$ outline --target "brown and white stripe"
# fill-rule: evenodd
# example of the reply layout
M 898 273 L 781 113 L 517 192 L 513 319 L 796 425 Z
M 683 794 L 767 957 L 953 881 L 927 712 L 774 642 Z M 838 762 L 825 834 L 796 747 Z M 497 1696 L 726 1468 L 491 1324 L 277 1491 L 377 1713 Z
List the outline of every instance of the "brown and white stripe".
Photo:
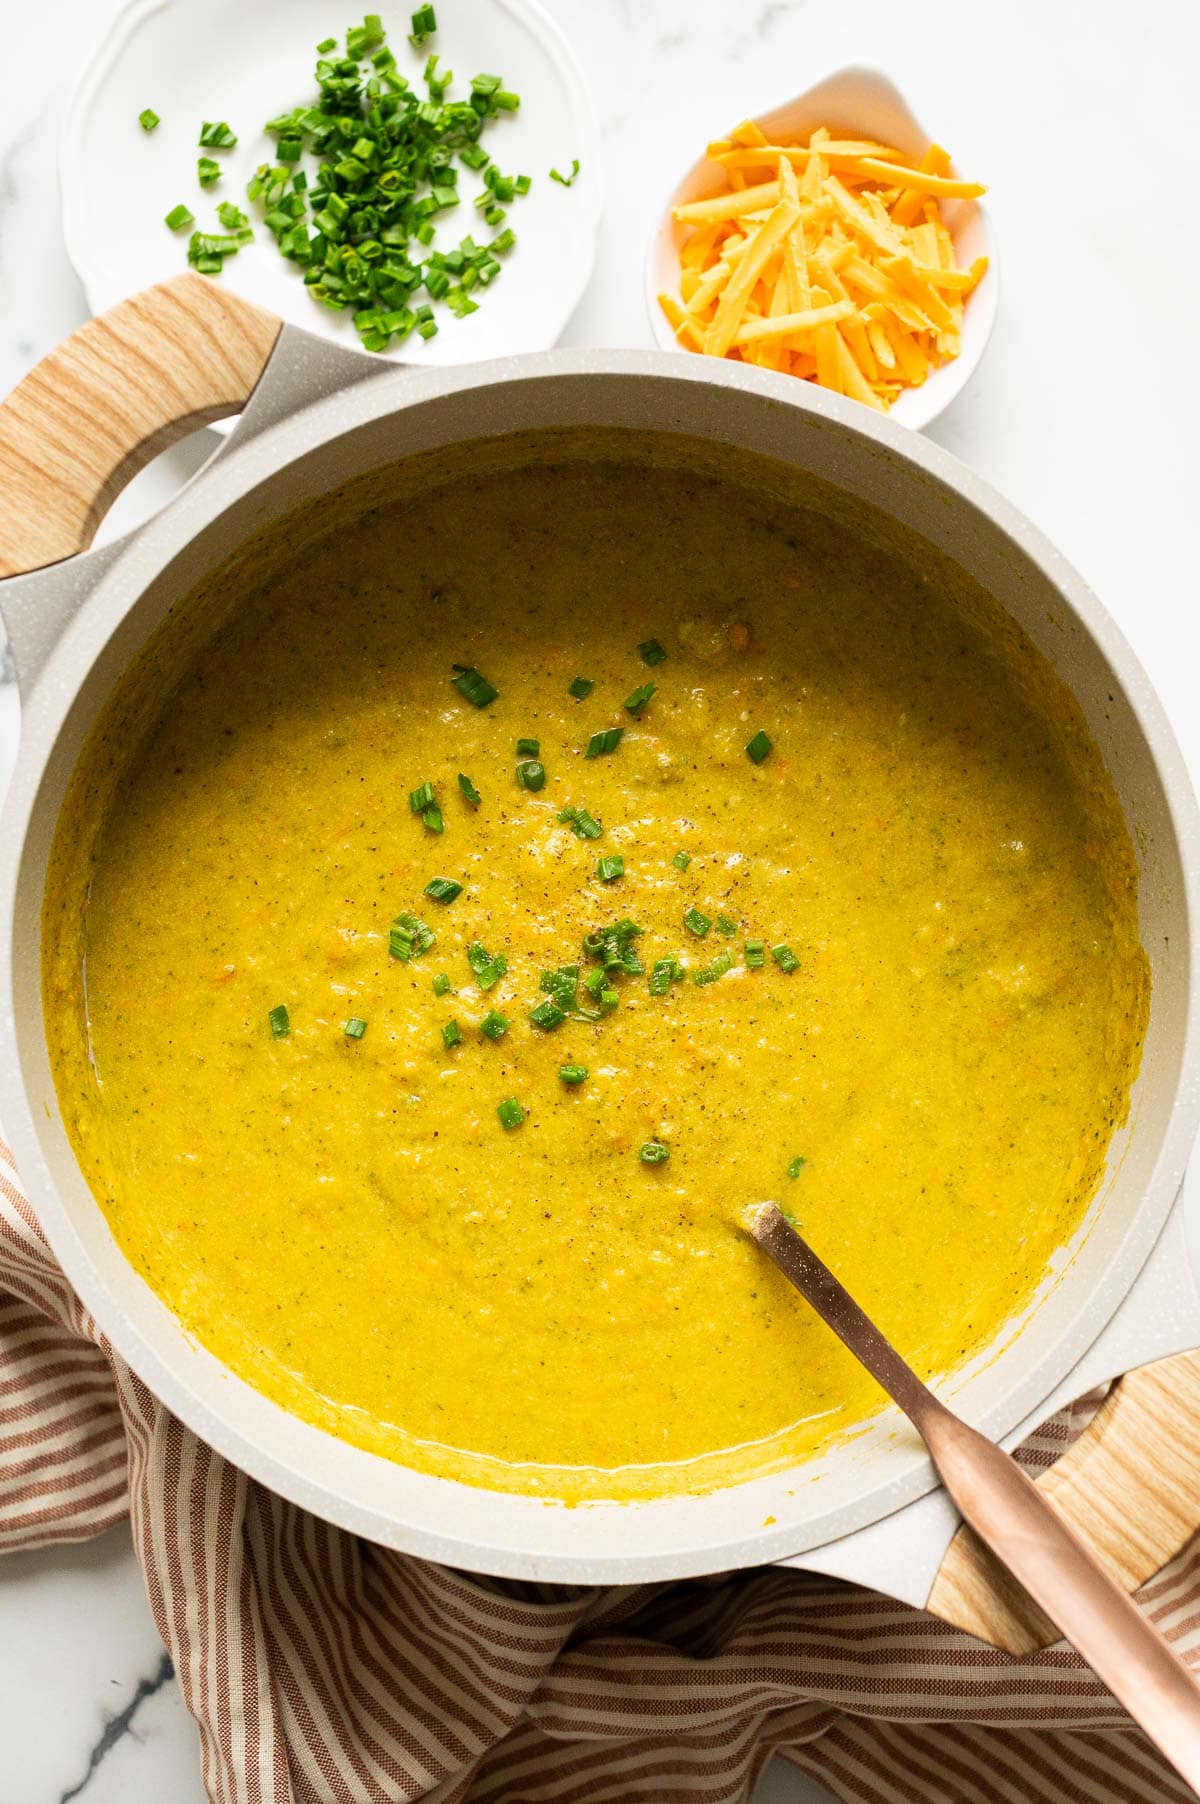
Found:
M 129 1515 L 155 1618 L 200 1731 L 205 1785 L 214 1804 L 608 1804 L 742 1801 L 774 1753 L 814 1775 L 840 1800 L 884 1804 L 1186 1804 L 1189 1795 L 1074 1654 L 1060 1645 L 1017 1661 L 892 1600 L 819 1577 L 775 1569 L 669 1586 L 572 1592 L 488 1582 L 395 1555 L 328 1526 L 255 1484 L 184 1429 L 116 1356 L 57 1270 L 2 1143 L 0 1147 L 0 1549 L 87 1538 Z M 1143 1603 L 1174 1642 L 1200 1664 L 1200 1549 L 1192 1545 L 1143 1591 Z M 1096 1406 L 1089 1399 L 1039 1433 L 1024 1452 L 1031 1467 L 1051 1463 Z

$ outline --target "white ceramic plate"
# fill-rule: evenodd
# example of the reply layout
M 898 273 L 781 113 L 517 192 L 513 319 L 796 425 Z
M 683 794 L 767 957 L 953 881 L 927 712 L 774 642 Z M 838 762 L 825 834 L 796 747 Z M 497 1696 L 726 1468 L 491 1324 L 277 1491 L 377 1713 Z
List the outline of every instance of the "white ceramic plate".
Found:
M 170 233 L 162 217 L 184 201 L 204 229 L 227 198 L 255 217 L 244 188 L 256 165 L 273 158 L 274 141 L 261 132 L 262 121 L 315 95 L 315 45 L 361 17 L 363 11 L 325 0 L 134 0 L 120 14 L 80 85 L 67 117 L 60 154 L 65 244 L 95 312 L 186 268 L 187 232 Z M 507 210 L 518 241 L 475 313 L 459 321 L 444 306 L 436 309 L 440 333 L 427 342 L 414 335 L 387 355 L 406 363 L 454 364 L 553 346 L 587 285 L 593 265 L 601 196 L 598 139 L 587 89 L 569 46 L 535 0 L 436 0 L 439 30 L 421 52 L 407 43 L 415 0 L 399 0 L 381 12 L 401 72 L 417 83 L 430 50 L 456 75 L 450 98 L 466 97 L 473 74 L 493 71 L 521 95 L 521 108 L 488 126 L 483 141 L 506 174 L 529 173 L 533 187 Z M 288 320 L 354 349 L 360 342 L 350 319 L 308 299 L 297 268 L 280 257 L 266 227 L 258 226 L 256 241 L 228 260 L 220 281 Z M 481 243 L 492 234 L 470 203 L 482 183 L 465 168 L 459 177 L 464 203 L 440 217 L 438 241 L 445 249 L 469 232 Z M 197 143 L 203 120 L 227 120 L 240 139 L 233 152 L 202 152 Z M 199 188 L 195 163 L 208 153 L 228 172 L 209 190 Z M 582 170 L 569 190 L 548 178 L 551 166 L 567 172 L 576 157 Z M 152 133 L 142 131 L 137 115 L 148 106 L 162 121 Z
M 789 101 L 755 118 L 767 136 L 793 140 L 824 124 L 840 135 L 871 138 L 894 145 L 918 161 L 932 141 L 892 82 L 878 70 L 848 66 Z M 891 408 L 889 417 L 918 430 L 929 424 L 964 387 L 982 356 L 994 322 L 998 298 L 995 244 L 984 209 L 974 201 L 949 201 L 941 209 L 961 264 L 969 264 L 976 256 L 987 255 L 990 267 L 964 307 L 962 346 L 957 358 L 933 371 L 919 388 L 903 390 Z M 721 192 L 723 185 L 720 169 L 702 156 L 680 181 L 668 200 L 658 229 L 650 245 L 646 265 L 646 299 L 655 340 L 663 349 L 680 350 L 679 343 L 656 298 L 662 291 L 678 295 L 680 249 L 688 231 L 672 218 L 673 207 Z M 737 123 L 732 116 L 715 123 L 714 131 Z

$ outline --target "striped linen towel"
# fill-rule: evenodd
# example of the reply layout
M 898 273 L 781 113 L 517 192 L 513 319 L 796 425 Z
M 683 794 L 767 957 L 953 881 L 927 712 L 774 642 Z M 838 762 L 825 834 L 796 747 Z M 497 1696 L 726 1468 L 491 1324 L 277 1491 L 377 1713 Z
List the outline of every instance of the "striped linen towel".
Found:
M 182 1426 L 113 1352 L 56 1267 L 7 1155 L 0 1145 L 0 1549 L 32 1548 L 94 1536 L 128 1514 L 152 1609 L 200 1734 L 204 1779 L 212 1804 L 606 1804 L 741 1801 L 776 1753 L 817 1778 L 839 1799 L 885 1804 L 1184 1804 L 1190 1796 L 1075 1654 L 1061 1646 L 1017 1661 L 888 1598 L 811 1575 L 773 1569 L 686 1583 L 580 1591 L 487 1582 L 383 1550 L 319 1521 L 248 1479 Z M 1200 1552 L 1191 1546 L 1141 1594 L 1147 1608 L 1180 1648 L 1200 1664 Z M 1071 1438 L 1073 1422 L 1062 1416 L 1027 1446 L 1029 1463 L 1047 1465 Z

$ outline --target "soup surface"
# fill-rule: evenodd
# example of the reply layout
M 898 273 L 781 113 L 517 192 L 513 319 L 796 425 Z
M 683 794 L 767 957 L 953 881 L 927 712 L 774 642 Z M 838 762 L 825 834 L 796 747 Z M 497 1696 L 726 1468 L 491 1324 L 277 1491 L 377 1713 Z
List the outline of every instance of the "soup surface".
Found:
M 111 707 L 74 779 L 47 891 L 46 1006 L 59 1092 L 77 1154 L 126 1254 L 191 1332 L 247 1380 L 314 1424 L 427 1471 L 570 1499 L 693 1489 L 804 1456 L 871 1414 L 880 1395 L 745 1236 L 740 1211 L 769 1196 L 788 1210 L 923 1374 L 953 1369 L 1027 1302 L 1083 1215 L 1136 1066 L 1148 986 L 1136 925 L 1135 864 L 1109 785 L 1072 704 L 1030 647 L 1015 651 L 932 580 L 846 526 L 696 471 L 631 461 L 571 459 L 458 479 L 369 510 L 247 586 L 136 735 Z M 498 693 L 481 707 L 454 686 L 455 665 L 476 668 Z M 517 740 L 536 739 L 545 787 L 522 786 Z M 443 823 L 409 806 L 428 781 Z M 635 924 L 598 950 L 584 939 L 622 921 Z M 424 893 L 439 876 L 463 887 L 449 902 Z M 591 736 L 612 727 L 620 743 L 588 756 Z M 744 749 L 760 731 L 772 744 L 760 763 Z

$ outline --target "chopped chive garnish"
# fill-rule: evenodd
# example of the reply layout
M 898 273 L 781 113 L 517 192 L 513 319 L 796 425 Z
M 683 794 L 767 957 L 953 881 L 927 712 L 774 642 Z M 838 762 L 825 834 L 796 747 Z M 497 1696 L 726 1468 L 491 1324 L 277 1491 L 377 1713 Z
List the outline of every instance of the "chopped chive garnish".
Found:
M 138 122 L 145 133 L 152 132 L 160 122 L 160 116 L 152 109 L 146 107 L 138 116 Z
M 579 1064 L 566 1064 L 559 1068 L 559 1078 L 565 1085 L 573 1087 L 583 1083 L 589 1075 L 587 1067 Z
M 330 37 L 321 41 L 316 47 L 318 55 L 324 55 L 333 50 L 336 46 L 337 41 L 335 37 Z
M 447 904 L 455 900 L 462 892 L 463 885 L 455 880 L 436 877 L 426 885 L 424 893 L 439 903 Z
M 709 965 L 692 973 L 694 985 L 705 986 L 714 982 L 733 968 L 734 960 L 732 954 L 725 950 L 715 956 Z
M 568 693 L 576 699 L 581 701 L 587 698 L 595 686 L 594 681 L 581 677 L 576 677 L 568 687 Z
M 634 690 L 626 699 L 623 705 L 628 712 L 638 718 L 644 708 L 656 691 L 656 685 L 652 683 L 646 683 Z
M 504 1015 L 495 1010 L 490 1010 L 480 1023 L 480 1030 L 483 1035 L 493 1041 L 498 1041 L 508 1032 L 509 1022 Z
M 172 209 L 164 218 L 164 222 L 171 231 L 178 231 L 194 225 L 194 215 L 187 206 L 181 203 Z
M 516 753 L 519 758 L 529 758 L 536 759 L 540 751 L 540 741 L 534 738 L 519 738 L 516 742 Z
M 600 991 L 597 999 L 602 1011 L 611 1012 L 619 1006 L 619 994 L 615 989 L 606 987 Z
M 520 786 L 530 792 L 538 792 L 544 787 L 546 779 L 545 767 L 537 759 L 529 759 L 517 765 L 516 776 Z
M 475 668 L 454 666 L 458 673 L 452 680 L 454 685 L 469 703 L 479 709 L 486 707 L 497 698 L 498 692 L 490 682 Z
M 357 1017 L 352 1017 L 344 1024 L 344 1034 L 347 1039 L 356 1040 L 361 1040 L 365 1034 L 367 1023 L 364 1019 Z
M 577 965 L 560 967 L 558 970 L 542 972 L 540 976 L 540 988 L 547 993 L 565 1012 L 570 1013 L 576 1006 L 579 969 Z
M 582 980 L 584 987 L 594 999 L 607 986 L 607 977 L 604 968 L 599 968 L 585 974 Z
M 787 1170 L 787 1174 L 790 1179 L 797 1179 L 807 1162 L 805 1156 L 798 1156 L 789 1163 Z
M 462 1039 L 461 1030 L 455 1018 L 442 1025 L 441 1034 L 445 1048 L 448 1050 L 460 1044 Z
M 198 142 L 201 148 L 219 148 L 226 149 L 236 147 L 237 137 L 226 122 L 203 122 Z
M 773 748 L 772 742 L 764 730 L 758 730 L 746 745 L 745 750 L 751 761 L 758 765 L 764 761 Z
M 560 823 L 569 824 L 578 837 L 585 840 L 597 839 L 602 836 L 602 826 L 586 809 L 567 807 L 561 811 L 557 817 Z
M 469 776 L 459 772 L 457 779 L 460 790 L 467 802 L 473 806 L 481 805 L 482 797 Z
M 242 232 L 248 225 L 248 216 L 230 201 L 224 201 L 219 204 L 217 208 L 218 219 L 227 232 Z
M 580 163 L 578 158 L 573 158 L 570 175 L 563 175 L 557 168 L 551 168 L 549 172 L 550 178 L 566 188 L 570 188 L 580 169 Z
M 604 882 L 610 882 L 622 876 L 625 870 L 623 857 L 617 853 L 600 859 L 597 868 L 597 877 Z
M 685 975 L 685 968 L 680 960 L 673 954 L 655 962 L 649 980 L 649 993 L 653 996 L 661 996 L 668 993 L 672 984 L 681 981 Z
M 508 1098 L 497 1107 L 497 1114 L 501 1124 L 507 1131 L 519 1127 L 522 1123 L 525 1117 L 524 1111 L 515 1098 Z
M 658 1165 L 666 1162 L 670 1156 L 670 1149 L 666 1144 L 658 1140 L 648 1140 L 642 1144 L 639 1153 L 640 1162 L 647 1165 Z
M 435 792 L 433 783 L 427 780 L 411 792 L 409 798 L 411 811 L 420 814 L 435 804 Z
M 418 958 L 427 952 L 436 942 L 436 935 L 419 918 L 407 913 L 401 913 L 393 922 L 390 931 L 389 950 L 391 956 L 405 962 Z
M 718 932 L 727 937 L 735 935 L 737 931 L 737 924 L 726 915 L 718 912 L 715 923 Z
M 686 912 L 683 918 L 684 925 L 699 938 L 707 935 L 712 925 L 712 920 L 697 909 L 693 907 Z
M 789 974 L 798 968 L 800 961 L 796 954 L 785 944 L 780 944 L 771 948 L 772 956 L 781 970 Z
M 652 668 L 667 659 L 667 652 L 660 642 L 654 638 L 639 644 L 637 649 L 644 663 Z
M 681 850 L 675 854 L 672 860 L 673 865 L 681 871 L 686 871 L 692 861 L 691 855 Z
M 507 962 L 503 954 L 490 955 L 480 943 L 476 942 L 469 947 L 467 954 L 468 963 L 480 989 L 487 991 L 507 973 Z
M 451 990 L 451 981 L 447 973 L 436 973 L 432 980 L 432 986 L 435 997 L 441 998 Z
M 625 730 L 621 727 L 611 727 L 592 734 L 585 752 L 585 757 L 590 759 L 613 752 L 619 744 Z
M 197 169 L 197 175 L 200 186 L 207 188 L 215 184 L 219 179 L 222 172 L 220 164 L 208 156 L 198 158 Z
M 765 966 L 765 941 L 758 939 L 748 939 L 745 943 L 745 964 L 750 969 L 759 969 Z
M 416 48 L 422 47 L 429 36 L 437 30 L 434 6 L 427 4 L 422 6 L 411 15 L 411 35 L 409 41 Z
M 289 1011 L 285 1005 L 278 1005 L 269 1010 L 268 1019 L 271 1034 L 274 1039 L 288 1037 L 290 1033 L 290 1022 Z
M 428 831 L 439 834 L 444 831 L 444 819 L 439 806 L 435 804 L 424 809 L 422 813 L 422 819 L 425 826 Z
M 543 1031 L 551 1031 L 559 1027 L 566 1018 L 566 1012 L 552 997 L 543 1002 L 528 1013 L 530 1022 Z

